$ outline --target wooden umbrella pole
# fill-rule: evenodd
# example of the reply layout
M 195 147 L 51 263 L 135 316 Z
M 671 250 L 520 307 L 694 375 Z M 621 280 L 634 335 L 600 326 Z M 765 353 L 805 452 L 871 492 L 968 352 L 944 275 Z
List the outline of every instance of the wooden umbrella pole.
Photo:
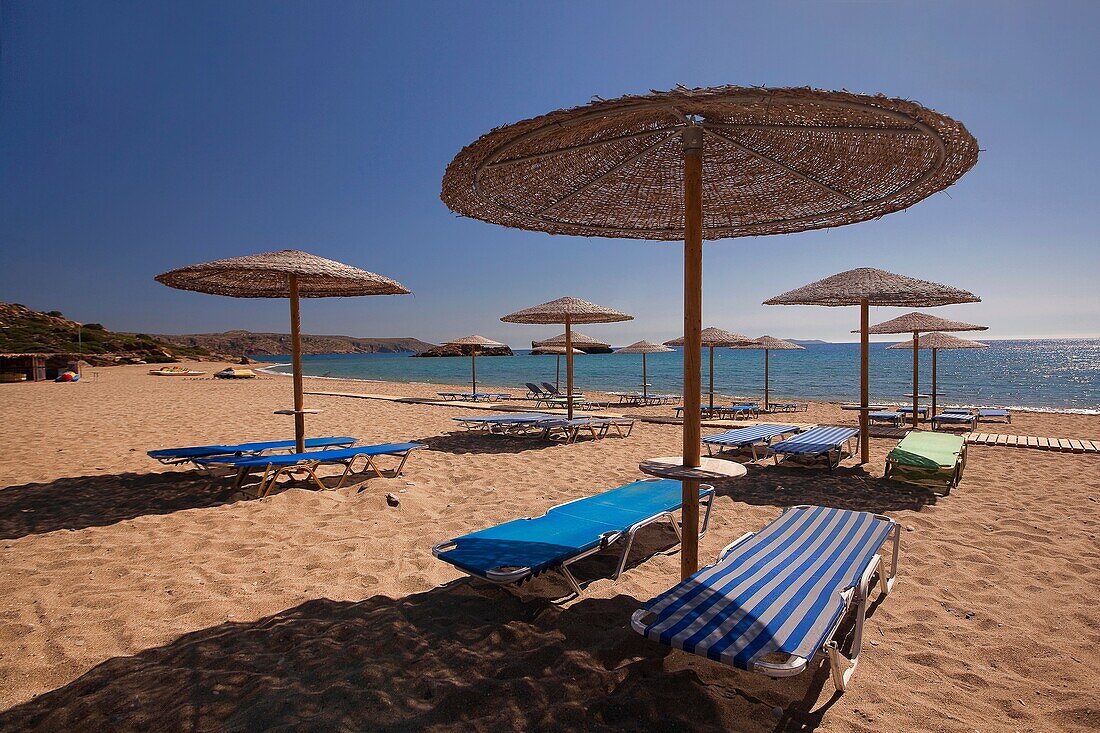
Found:
M 684 276 L 684 383 L 683 462 L 686 467 L 700 466 L 701 440 L 701 392 L 700 388 L 702 283 L 702 158 L 703 135 L 701 127 L 691 126 L 683 131 L 685 221 Z M 684 479 L 682 483 L 682 522 L 681 577 L 685 579 L 698 570 L 699 484 L 698 479 Z
M 869 398 L 869 303 L 868 299 L 862 299 L 860 304 L 861 334 L 861 374 L 859 424 L 860 428 L 860 460 L 861 464 L 869 463 L 869 418 L 868 414 Z
M 764 385 L 764 410 L 766 413 L 769 409 L 769 349 L 764 349 L 765 358 L 764 373 L 765 384 Z
M 299 285 L 297 275 L 290 274 L 288 280 L 290 299 L 292 351 L 295 435 L 296 452 L 302 453 L 305 449 L 304 401 L 301 359 L 300 318 L 299 297 Z
M 931 387 L 931 398 L 930 419 L 936 416 L 937 404 L 937 348 L 932 348 L 932 359 L 931 364 L 932 368 Z
M 476 399 L 477 392 L 476 361 L 476 356 L 477 348 L 473 347 L 471 350 L 471 375 L 473 399 Z
M 567 416 L 569 420 L 573 419 L 574 410 L 573 399 L 574 384 L 573 375 L 573 362 L 571 324 L 570 315 L 565 315 L 565 339 L 567 379 Z
M 642 355 L 643 361 L 643 399 L 646 400 L 648 399 L 647 385 L 648 380 L 647 379 L 646 354 L 643 351 Z
M 919 332 L 913 331 L 913 407 L 912 424 L 914 428 L 918 428 L 919 418 L 918 408 L 919 402 L 918 396 L 919 368 Z

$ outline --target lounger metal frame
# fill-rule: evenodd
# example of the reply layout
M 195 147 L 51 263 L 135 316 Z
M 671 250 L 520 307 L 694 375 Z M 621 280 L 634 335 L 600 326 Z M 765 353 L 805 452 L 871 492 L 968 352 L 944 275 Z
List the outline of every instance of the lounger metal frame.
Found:
M 597 545 L 565 560 L 561 564 L 550 569 L 560 574 L 568 584 L 573 594 L 569 598 L 581 595 L 582 586 L 570 570 L 569 566 L 583 559 L 603 551 L 625 537 L 626 543 L 611 579 L 616 582 L 625 568 L 636 533 L 643 528 L 667 519 L 671 524 L 679 542 L 682 543 L 682 532 L 673 510 L 660 513 L 631 525 L 624 532 L 609 532 L 602 534 Z M 473 577 L 478 577 L 505 588 L 534 576 L 531 568 L 524 567 L 505 570 L 491 570 L 482 575 L 463 570 Z M 708 528 L 715 492 L 714 486 L 700 483 L 700 504 L 704 509 L 699 538 L 703 538 Z M 450 539 L 432 546 L 432 554 L 438 558 L 440 554 L 455 546 L 455 539 Z M 550 507 L 546 513 L 584 499 L 582 498 Z M 520 519 L 536 519 L 536 517 L 523 517 Z M 644 481 L 661 481 L 655 478 Z
M 881 596 L 887 596 L 892 590 L 897 576 L 901 526 L 889 517 L 879 514 L 873 514 L 876 519 L 894 524 L 893 531 L 886 537 L 886 542 L 892 542 L 890 567 L 888 575 L 881 570 L 882 556 L 877 552 L 869 561 L 862 573 L 858 584 L 843 592 L 844 607 L 826 636 L 822 649 L 828 656 L 831 677 L 837 691 L 844 692 L 858 664 L 861 651 L 864 625 L 872 580 L 877 573 Z M 774 678 L 794 676 L 804 671 L 813 657 L 808 658 L 797 655 L 790 655 L 783 662 L 754 661 L 749 671 L 761 673 Z M 856 615 L 850 656 L 845 656 L 840 650 L 837 634 L 853 605 L 856 610 Z M 740 545 L 758 533 L 748 532 L 729 544 L 719 553 L 715 564 L 724 560 Z M 632 615 L 631 626 L 640 634 L 645 635 L 646 624 L 642 619 L 653 614 L 648 609 L 639 609 Z M 810 505 L 797 505 L 790 509 L 810 509 Z

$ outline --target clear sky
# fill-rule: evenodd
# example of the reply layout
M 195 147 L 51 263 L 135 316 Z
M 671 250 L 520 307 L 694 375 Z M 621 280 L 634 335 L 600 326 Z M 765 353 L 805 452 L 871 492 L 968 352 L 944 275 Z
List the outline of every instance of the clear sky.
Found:
M 675 244 L 563 237 L 513 230 L 455 217 L 438 198 L 443 170 L 459 149 L 495 126 L 602 97 L 687 85 L 815 86 L 911 98 L 964 122 L 983 148 L 977 166 L 948 191 L 881 220 L 818 232 L 707 243 L 705 254 L 704 323 L 753 335 L 850 340 L 856 309 L 761 306 L 769 296 L 851 267 L 872 266 L 966 288 L 982 296 L 984 303 L 935 309 L 938 314 L 991 325 L 988 337 L 1100 336 L 1097 172 L 1100 167 L 1100 2 L 1067 2 L 515 3 L 329 2 L 0 2 L 0 298 L 120 330 L 179 333 L 232 329 L 287 330 L 286 302 L 231 299 L 172 290 L 151 279 L 161 271 L 210 259 L 292 246 L 396 278 L 415 291 L 411 297 L 310 300 L 303 307 L 304 331 L 365 336 L 414 336 L 435 342 L 475 332 L 517 345 L 555 329 L 500 323 L 500 315 L 567 294 L 632 312 L 636 321 L 586 329 L 617 344 L 680 335 L 682 248 Z M 903 312 L 884 308 L 872 312 L 874 322 Z

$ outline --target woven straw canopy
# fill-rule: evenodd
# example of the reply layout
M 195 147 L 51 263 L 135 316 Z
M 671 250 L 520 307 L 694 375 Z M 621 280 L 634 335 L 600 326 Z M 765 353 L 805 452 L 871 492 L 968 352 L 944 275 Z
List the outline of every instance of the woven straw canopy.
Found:
M 747 344 L 740 345 L 736 345 L 730 348 L 740 349 L 775 350 L 804 350 L 804 347 L 795 343 L 767 335 L 764 335 Z
M 621 354 L 636 354 L 665 353 L 675 351 L 666 346 L 645 340 L 641 340 L 630 345 L 617 350 L 616 353 Z
M 611 348 L 609 343 L 602 342 L 590 336 L 580 333 L 576 331 L 572 331 L 572 342 L 575 347 L 592 347 Z M 532 348 L 539 348 L 553 346 L 561 346 L 563 349 L 567 334 L 563 333 L 558 336 L 544 340 L 532 342 Z
M 173 288 L 241 298 L 290 298 L 288 275 L 298 276 L 300 297 L 316 298 L 327 297 L 409 294 L 409 290 L 395 280 L 345 264 L 297 250 L 283 250 L 273 252 L 230 258 L 179 268 L 156 276 L 156 280 Z
M 946 319 L 937 316 L 916 312 L 912 312 L 879 324 L 870 326 L 868 330 L 869 334 L 891 334 L 921 332 L 921 333 L 951 331 L 972 331 L 987 330 L 989 327 Z M 855 329 L 852 333 L 858 333 Z
M 558 234 L 680 241 L 684 235 L 681 132 L 691 125 L 703 129 L 703 237 L 710 239 L 791 232 L 838 226 L 875 218 L 905 208 L 952 184 L 977 162 L 978 144 L 961 123 L 907 100 L 803 88 L 751 88 L 726 86 L 701 89 L 684 88 L 595 102 L 494 129 L 461 151 L 447 168 L 440 198 L 458 214 L 501 225 Z
M 949 286 L 896 274 L 873 268 L 858 268 L 831 276 L 764 301 L 765 305 L 801 305 L 842 306 L 859 305 L 865 299 L 871 306 L 904 306 L 927 307 L 970 302 L 980 302 L 980 298 L 972 293 Z
M 446 345 L 465 346 L 496 347 L 501 347 L 506 345 L 504 344 L 480 335 L 476 334 L 445 342 Z
M 918 340 L 918 349 L 955 349 L 988 348 L 988 344 L 966 339 L 955 337 L 945 333 L 932 332 L 921 335 Z M 913 346 L 913 339 L 891 345 L 887 349 L 902 349 L 911 350 Z
M 567 316 L 572 324 L 587 323 L 606 323 L 632 320 L 633 316 L 577 298 L 563 297 L 555 300 L 516 312 L 501 318 L 504 322 L 531 324 L 560 324 L 565 322 Z
M 752 338 L 716 327 L 708 327 L 701 330 L 702 346 L 707 347 L 730 347 L 742 344 L 749 344 L 753 342 Z M 680 337 L 669 341 L 664 342 L 666 346 L 684 346 L 684 338 Z

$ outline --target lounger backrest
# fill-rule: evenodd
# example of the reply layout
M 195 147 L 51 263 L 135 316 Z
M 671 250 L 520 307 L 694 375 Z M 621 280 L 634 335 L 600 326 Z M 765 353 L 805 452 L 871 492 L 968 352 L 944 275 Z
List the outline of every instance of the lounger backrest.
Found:
M 547 382 L 543 382 L 542 385 L 548 394 L 555 396 L 560 396 L 560 393 L 557 388 Z
M 879 515 L 831 508 L 806 506 L 791 508 L 712 567 L 706 567 L 643 606 L 657 617 L 643 631 L 647 638 L 751 671 L 754 661 L 773 652 L 811 658 L 819 650 L 846 606 L 844 592 L 857 585 L 865 567 L 893 530 L 895 522 Z
M 536 385 L 532 383 L 524 383 L 530 393 L 536 396 L 541 396 L 543 393 L 542 389 Z

